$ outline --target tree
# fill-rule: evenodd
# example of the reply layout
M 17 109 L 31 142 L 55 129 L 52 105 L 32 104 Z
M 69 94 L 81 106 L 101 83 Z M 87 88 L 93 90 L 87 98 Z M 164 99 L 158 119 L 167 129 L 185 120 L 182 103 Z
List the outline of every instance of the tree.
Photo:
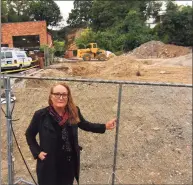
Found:
M 99 47 L 113 52 L 128 51 L 133 49 L 144 43 L 153 39 L 156 40 L 157 36 L 152 34 L 152 32 L 150 28 L 146 26 L 145 21 L 150 17 L 157 19 L 159 17 L 158 13 L 161 7 L 162 3 L 148 0 L 135 1 L 121 0 L 118 1 L 112 0 L 107 1 L 93 0 L 92 5 L 89 12 L 90 17 L 89 21 L 88 28 L 76 41 L 77 46 L 86 45 L 90 42 L 97 42 Z M 75 9 L 76 11 L 77 15 L 70 20 L 75 22 L 72 23 L 77 23 L 78 20 L 82 20 L 77 12 L 79 12 L 79 8 Z M 82 5 L 86 5 L 83 3 L 86 1 L 82 1 Z M 79 7 L 80 3 L 76 5 Z M 73 25 L 80 25 L 79 23 Z
M 153 40 L 157 40 L 157 37 L 153 35 L 150 28 L 146 26 L 141 17 L 139 13 L 133 10 L 128 13 L 126 17 L 123 21 L 118 23 L 112 28 L 107 29 L 104 31 L 93 32 L 92 29 L 87 29 L 81 34 L 80 38 L 76 39 L 76 44 L 77 46 L 86 45 L 90 42 L 97 42 L 98 46 L 101 48 L 112 51 L 113 52 L 124 51 L 128 52 L 127 51 L 131 50 L 148 41 Z
M 72 12 L 68 14 L 70 15 L 69 16 L 67 22 L 69 25 L 69 26 L 73 27 L 77 27 L 82 28 L 89 26 L 91 21 L 91 12 L 93 1 L 91 0 L 79 1 L 81 0 L 75 0 L 74 3 L 74 9 L 70 11 Z
M 176 4 L 174 4 L 172 0 L 168 0 L 166 4 L 166 11 L 167 13 L 176 12 L 178 11 L 178 5 Z
M 60 41 L 56 40 L 54 42 L 55 55 L 58 56 L 60 56 L 64 55 L 65 46 L 65 42 Z
M 59 7 L 57 5 L 53 0 L 36 0 L 32 1 L 24 0 L 9 0 L 5 1 L 2 1 L 2 5 L 3 21 L 12 22 L 16 22 L 35 21 L 39 21 L 44 20 L 46 21 L 48 26 L 56 26 L 58 22 L 62 19 Z M 7 11 L 6 9 L 7 7 Z
M 139 13 L 140 18 L 144 23 L 151 15 L 153 18 L 157 16 L 162 4 L 161 2 L 156 2 L 148 0 L 134 1 L 136 2 L 126 0 L 114 1 L 116 0 L 109 1 L 105 1 L 101 2 L 100 0 L 96 0 L 93 2 L 92 11 L 92 16 L 91 27 L 96 31 L 103 31 L 109 28 L 109 27 L 113 27 L 117 24 L 124 20 L 127 15 L 129 11 L 135 11 Z
M 154 1 L 149 1 L 148 3 L 147 1 L 146 8 L 146 12 L 145 10 L 144 15 L 146 19 L 147 20 L 152 17 L 153 18 L 156 20 L 153 22 L 157 23 L 161 20 L 160 19 L 159 13 L 161 9 L 163 3 L 162 2 Z
M 8 22 L 8 10 L 6 4 L 6 2 L 5 1 L 1 1 L 1 19 L 2 23 L 4 23 Z
M 96 42 L 96 33 L 95 33 L 90 29 L 88 28 L 86 29 L 82 32 L 80 37 L 75 40 L 76 44 L 78 47 L 79 48 L 85 48 L 85 46 L 92 42 Z
M 152 17 L 156 19 L 154 20 L 158 20 L 158 14 L 160 9 L 162 5 L 162 2 L 147 0 L 136 1 L 120 0 L 119 1 L 113 0 L 102 1 L 100 0 L 85 0 L 83 1 L 79 0 L 75 0 L 74 3 L 74 8 L 69 15 L 67 22 L 68 23 L 70 27 L 75 27 L 84 28 L 89 27 L 91 26 L 93 30 L 98 31 L 103 31 L 108 28 L 113 26 L 118 22 L 122 21 L 125 17 L 129 11 L 134 10 L 140 13 L 141 17 L 141 19 L 145 21 L 150 17 Z
M 18 22 L 29 21 L 29 6 L 30 2 L 26 0 L 16 1 L 18 0 L 7 0 L 5 1 L 1 1 L 2 3 L 2 22 Z
M 31 20 L 37 20 L 35 21 L 44 20 L 46 21 L 48 26 L 56 26 L 59 21 L 61 21 L 62 17 L 61 16 L 60 10 L 57 4 L 52 0 L 35 0 L 37 1 L 32 1 L 30 5 L 30 14 Z
M 193 44 L 193 31 L 192 22 L 193 8 L 189 6 L 178 6 L 174 4 L 174 3 L 170 1 L 167 5 L 166 13 L 162 21 L 162 23 L 158 24 L 154 29 L 155 33 L 159 36 L 160 39 L 166 43 L 170 43 L 180 45 L 188 46 L 192 46 Z

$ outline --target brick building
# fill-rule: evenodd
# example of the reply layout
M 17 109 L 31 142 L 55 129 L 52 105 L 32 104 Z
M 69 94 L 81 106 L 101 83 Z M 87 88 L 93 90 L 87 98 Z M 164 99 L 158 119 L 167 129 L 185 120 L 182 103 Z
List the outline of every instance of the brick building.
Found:
M 42 45 L 48 45 L 50 48 L 52 45 L 52 39 L 51 34 L 47 32 L 47 26 L 46 21 L 38 21 L 34 22 L 27 22 L 7 23 L 3 23 L 2 26 L 2 41 L 1 39 L 2 46 L 9 47 L 15 47 L 22 48 L 30 50 L 37 49 Z

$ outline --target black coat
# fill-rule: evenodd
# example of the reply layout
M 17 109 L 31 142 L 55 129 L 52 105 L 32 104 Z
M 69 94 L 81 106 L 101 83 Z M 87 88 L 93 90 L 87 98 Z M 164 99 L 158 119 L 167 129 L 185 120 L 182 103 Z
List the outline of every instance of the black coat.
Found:
M 57 176 L 55 167 L 56 165 L 57 144 L 57 133 L 52 124 L 50 120 L 50 116 L 48 111 L 46 107 L 35 112 L 30 124 L 26 131 L 26 138 L 32 154 L 37 161 L 37 168 L 36 168 L 39 185 L 55 185 Z M 93 123 L 91 123 L 85 120 L 81 113 L 79 107 L 78 110 L 80 121 L 78 124 L 71 125 L 69 126 L 72 134 L 72 139 L 73 147 L 75 151 L 76 155 L 76 162 L 75 177 L 77 181 L 78 182 L 79 182 L 80 160 L 80 147 L 78 143 L 78 128 L 95 133 L 104 133 L 106 129 L 105 124 Z M 38 156 L 41 151 L 45 152 L 47 153 L 46 160 L 41 161 L 38 157 Z M 36 136 L 39 132 L 39 139 L 40 143 L 37 142 L 36 137 Z

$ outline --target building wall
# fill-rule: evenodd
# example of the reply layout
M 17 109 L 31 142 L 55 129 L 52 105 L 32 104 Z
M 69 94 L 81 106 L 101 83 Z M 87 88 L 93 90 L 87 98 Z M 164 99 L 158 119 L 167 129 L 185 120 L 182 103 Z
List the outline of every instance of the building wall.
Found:
M 74 57 L 73 54 L 73 50 L 67 50 L 64 56 L 64 58 L 70 58 Z
M 2 26 L 2 44 L 7 44 L 10 46 L 8 47 L 13 47 L 13 41 L 12 36 L 37 35 L 39 35 L 40 39 L 40 45 L 45 45 L 49 44 L 48 39 L 49 35 L 48 37 L 46 21 L 37 21 L 35 22 L 28 22 L 10 23 L 3 23 Z
M 52 37 L 52 36 L 49 32 L 48 35 L 48 46 L 51 47 L 53 46 Z

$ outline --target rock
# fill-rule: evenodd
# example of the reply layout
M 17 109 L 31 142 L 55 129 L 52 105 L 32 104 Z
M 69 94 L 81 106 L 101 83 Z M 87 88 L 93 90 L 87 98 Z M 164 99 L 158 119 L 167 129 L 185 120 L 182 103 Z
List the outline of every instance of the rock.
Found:
M 157 131 L 161 129 L 159 127 L 155 127 L 151 129 L 155 131 Z

